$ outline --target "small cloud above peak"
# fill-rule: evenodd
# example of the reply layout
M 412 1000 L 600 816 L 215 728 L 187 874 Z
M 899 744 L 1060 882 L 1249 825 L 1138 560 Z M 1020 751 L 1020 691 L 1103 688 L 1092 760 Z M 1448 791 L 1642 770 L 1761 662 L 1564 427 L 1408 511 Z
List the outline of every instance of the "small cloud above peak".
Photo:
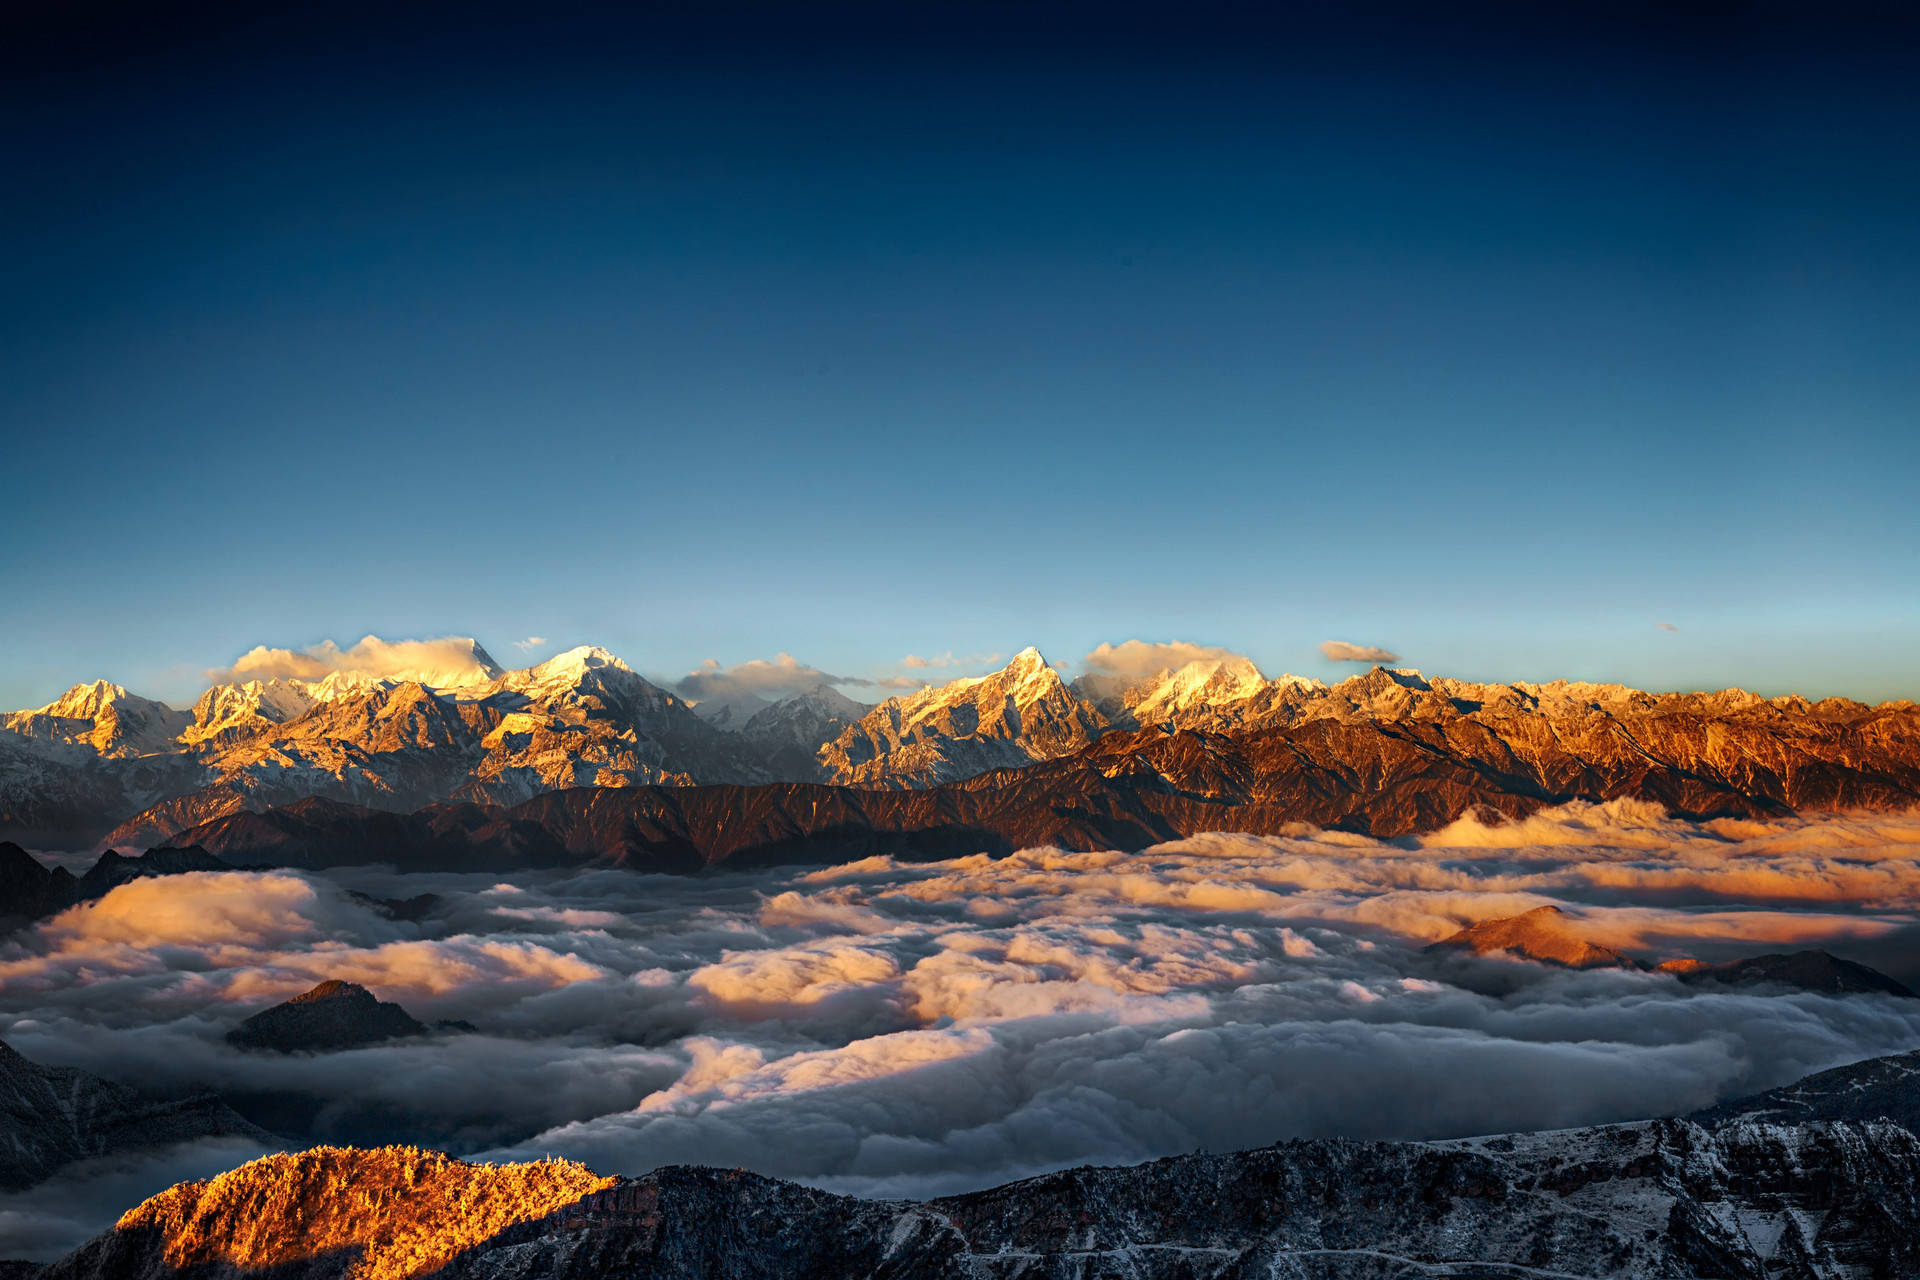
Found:
M 529 653 L 546 647 L 549 643 L 547 638 L 539 636 L 529 636 L 524 639 L 513 642 L 513 647 L 525 653 Z
M 1400 655 L 1383 647 L 1354 644 L 1350 642 L 1330 640 L 1320 644 L 1319 648 L 1324 657 L 1331 661 L 1376 664 L 1390 664 L 1400 661 Z
M 330 639 L 300 650 L 257 646 L 241 656 L 230 668 L 209 670 L 208 677 L 218 683 L 279 678 L 318 681 L 336 673 L 358 675 L 381 680 L 412 680 L 437 688 L 481 683 L 501 675 L 501 668 L 474 638 L 450 636 L 420 640 L 387 641 L 370 634 L 345 650 Z
M 950 650 L 943 654 L 927 657 L 909 653 L 899 664 L 909 670 L 937 669 L 969 666 L 1003 661 L 1008 656 L 1002 652 L 980 653 L 957 656 Z
M 1134 639 L 1118 645 L 1103 643 L 1087 654 L 1083 660 L 1086 669 L 1091 673 L 1133 680 L 1145 679 L 1198 662 L 1248 661 L 1244 656 L 1225 648 L 1180 641 L 1150 642 Z
M 1674 624 L 1670 622 L 1662 621 L 1655 624 L 1658 628 L 1669 633 L 1678 632 L 1680 629 Z

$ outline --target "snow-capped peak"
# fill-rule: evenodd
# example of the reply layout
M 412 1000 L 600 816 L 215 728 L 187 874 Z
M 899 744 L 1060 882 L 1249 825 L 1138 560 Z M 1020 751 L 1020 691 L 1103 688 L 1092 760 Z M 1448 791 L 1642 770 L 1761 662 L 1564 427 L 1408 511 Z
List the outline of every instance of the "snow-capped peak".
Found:
M 29 713 L 73 719 L 94 719 L 114 703 L 128 700 L 130 696 L 125 688 L 103 678 L 89 683 L 76 684 L 52 702 Z M 148 700 L 136 699 L 142 703 Z
M 609 668 L 630 672 L 631 668 L 626 663 L 606 649 L 596 646 L 580 646 L 561 653 L 530 669 L 531 673 L 544 678 L 571 674 L 576 675 L 600 668 Z

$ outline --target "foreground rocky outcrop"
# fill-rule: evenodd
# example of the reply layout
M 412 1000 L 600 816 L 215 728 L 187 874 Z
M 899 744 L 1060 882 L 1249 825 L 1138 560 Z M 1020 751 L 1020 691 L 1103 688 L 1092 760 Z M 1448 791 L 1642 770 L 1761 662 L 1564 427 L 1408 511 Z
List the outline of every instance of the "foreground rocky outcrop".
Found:
M 0 1041 L 0 1189 L 16 1190 L 35 1184 L 76 1161 L 211 1137 L 239 1137 L 271 1145 L 275 1140 L 211 1095 L 165 1100 L 147 1097 L 135 1090 L 76 1069 L 45 1066 L 31 1061 Z
M 1920 1274 L 1920 1239 L 1908 1227 L 1920 1209 L 1920 1139 L 1894 1124 L 1726 1125 L 1716 1130 L 1672 1119 L 1561 1132 L 1430 1143 L 1291 1142 L 1242 1154 L 1185 1156 L 1122 1169 L 1079 1168 L 976 1193 L 919 1203 L 857 1200 L 741 1172 L 671 1167 L 637 1178 L 604 1179 L 567 1162 L 481 1167 L 410 1149 L 322 1149 L 261 1159 L 208 1182 L 182 1184 L 129 1211 L 118 1226 L 48 1269 L 47 1280 L 135 1280 L 268 1274 L 286 1280 L 423 1276 L 562 1280 L 617 1275 L 660 1277 L 1275 1277 L 1310 1280 L 1529 1274 L 1574 1277 L 1848 1280 Z

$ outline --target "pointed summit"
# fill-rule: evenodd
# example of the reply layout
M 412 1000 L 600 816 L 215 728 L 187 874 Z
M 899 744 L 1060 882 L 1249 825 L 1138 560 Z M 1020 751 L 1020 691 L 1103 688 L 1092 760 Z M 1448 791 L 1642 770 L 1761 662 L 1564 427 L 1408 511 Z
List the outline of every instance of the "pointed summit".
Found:
M 1426 948 L 1429 952 L 1462 951 L 1477 955 L 1504 953 L 1519 958 L 1574 969 L 1611 967 L 1638 968 L 1637 964 L 1617 951 L 1592 943 L 1581 935 L 1571 918 L 1558 906 L 1546 905 L 1515 916 L 1482 921 Z
M 14 712 L 0 718 L 0 726 L 24 737 L 48 742 L 88 748 L 102 756 L 128 757 L 177 748 L 179 736 L 193 720 L 191 714 L 130 693 L 118 684 L 102 679 L 74 686 L 52 702 L 35 710 Z
M 228 1042 L 239 1048 L 285 1052 L 328 1051 L 426 1034 L 429 1029 L 406 1013 L 399 1005 L 381 1001 L 364 986 L 336 979 L 321 982 L 304 993 L 249 1017 L 227 1035 Z
M 885 701 L 820 749 L 817 760 L 829 780 L 848 785 L 891 788 L 928 786 L 1064 755 L 1085 747 L 1108 728 L 1106 718 L 1070 690 L 1036 647 L 1019 651 L 1002 670 L 983 676 L 964 678 Z

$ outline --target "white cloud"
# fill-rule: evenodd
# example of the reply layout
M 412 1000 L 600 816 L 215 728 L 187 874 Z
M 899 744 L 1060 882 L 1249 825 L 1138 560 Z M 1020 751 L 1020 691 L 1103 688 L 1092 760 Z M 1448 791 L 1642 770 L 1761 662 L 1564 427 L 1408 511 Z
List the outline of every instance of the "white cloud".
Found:
M 416 680 L 438 687 L 472 683 L 492 677 L 498 670 L 483 648 L 472 638 L 450 636 L 424 640 L 387 641 L 370 634 L 346 650 L 328 640 L 301 650 L 257 646 L 244 654 L 230 667 L 206 673 L 215 683 L 286 678 L 316 681 L 336 672 L 354 673 L 375 679 Z
M 525 653 L 529 653 L 547 646 L 549 642 L 546 637 L 536 636 L 530 636 L 514 642 L 514 647 Z
M 950 650 L 943 654 L 927 657 L 914 654 L 909 654 L 901 660 L 899 665 L 910 670 L 942 669 L 1000 662 L 1008 656 L 1001 652 L 986 652 L 957 656 Z
M 1331 661 L 1379 664 L 1399 662 L 1399 654 L 1381 647 L 1361 645 L 1343 641 L 1325 641 L 1319 646 L 1321 653 Z
M 1179 641 L 1159 643 L 1134 639 L 1118 645 L 1103 643 L 1087 654 L 1083 661 L 1088 671 L 1134 680 L 1144 679 L 1200 661 L 1218 661 L 1243 657 L 1228 649 Z
M 1658 628 L 1671 633 L 1680 631 L 1677 625 L 1670 622 L 1662 621 L 1655 624 Z

